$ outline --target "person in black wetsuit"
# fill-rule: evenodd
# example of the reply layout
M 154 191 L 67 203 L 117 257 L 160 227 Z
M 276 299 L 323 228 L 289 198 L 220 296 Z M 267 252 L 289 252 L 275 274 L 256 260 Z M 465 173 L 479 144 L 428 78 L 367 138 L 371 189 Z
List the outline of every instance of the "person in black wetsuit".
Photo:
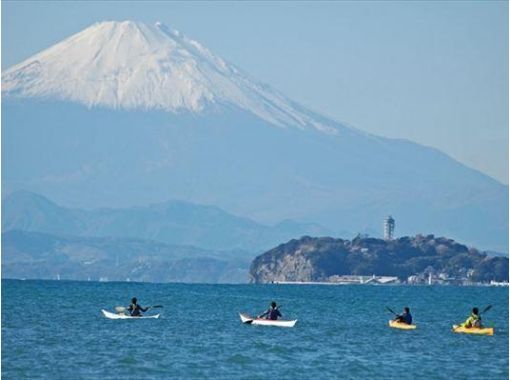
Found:
M 411 316 L 409 307 L 405 307 L 403 313 L 399 315 L 398 314 L 394 321 L 411 325 L 412 323 L 412 314 Z
M 130 305 L 127 309 L 131 316 L 142 316 L 142 312 L 146 312 L 149 308 L 149 307 L 144 308 L 137 304 L 137 298 L 135 297 L 133 297 Z
M 271 302 L 271 307 L 266 311 L 262 314 L 257 317 L 260 318 L 266 317 L 266 319 L 271 320 L 276 320 L 280 317 L 282 317 L 281 313 L 280 312 L 277 307 L 276 302 L 272 301 L 274 302 Z

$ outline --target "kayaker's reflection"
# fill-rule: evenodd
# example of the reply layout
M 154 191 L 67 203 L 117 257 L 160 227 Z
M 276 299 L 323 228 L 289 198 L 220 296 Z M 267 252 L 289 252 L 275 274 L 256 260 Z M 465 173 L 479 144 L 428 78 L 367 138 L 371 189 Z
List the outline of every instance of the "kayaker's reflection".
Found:
M 133 297 L 131 301 L 131 303 L 129 307 L 127 307 L 127 311 L 131 314 L 130 315 L 135 317 L 142 316 L 142 312 L 146 312 L 149 308 L 149 307 L 144 308 L 137 304 L 137 298 L 135 297 Z
M 282 317 L 282 316 L 279 310 L 278 311 L 279 305 L 278 307 L 275 301 L 271 302 L 270 308 L 262 314 L 257 317 L 258 318 L 264 318 L 264 317 L 269 320 L 276 320 L 280 317 Z
M 398 314 L 394 320 L 400 323 L 403 323 L 411 325 L 412 323 L 412 314 L 411 316 L 409 307 L 404 307 L 403 313 L 399 315 Z

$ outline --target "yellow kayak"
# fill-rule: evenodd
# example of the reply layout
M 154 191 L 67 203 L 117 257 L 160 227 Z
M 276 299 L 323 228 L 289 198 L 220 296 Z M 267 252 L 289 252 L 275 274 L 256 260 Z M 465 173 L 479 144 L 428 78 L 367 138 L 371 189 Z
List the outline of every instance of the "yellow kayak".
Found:
M 402 323 L 392 320 L 389 321 L 389 326 L 393 328 L 408 330 L 412 330 L 416 329 L 417 326 L 413 324 L 410 325 L 405 323 Z
M 473 328 L 468 328 L 458 325 L 453 325 L 452 327 L 452 331 L 456 333 L 476 334 L 477 335 L 488 335 L 492 336 L 494 333 L 494 328 L 490 327 L 480 328 L 471 327 Z

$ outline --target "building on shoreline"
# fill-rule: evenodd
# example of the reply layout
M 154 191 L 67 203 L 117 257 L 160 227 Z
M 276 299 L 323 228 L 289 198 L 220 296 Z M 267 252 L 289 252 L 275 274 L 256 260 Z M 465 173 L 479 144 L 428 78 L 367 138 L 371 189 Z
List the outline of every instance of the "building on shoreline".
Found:
M 400 283 L 398 277 L 390 276 L 377 276 L 373 275 L 371 276 L 349 275 L 333 275 L 322 281 L 274 281 L 273 284 L 291 284 L 314 285 L 375 285 L 398 284 Z

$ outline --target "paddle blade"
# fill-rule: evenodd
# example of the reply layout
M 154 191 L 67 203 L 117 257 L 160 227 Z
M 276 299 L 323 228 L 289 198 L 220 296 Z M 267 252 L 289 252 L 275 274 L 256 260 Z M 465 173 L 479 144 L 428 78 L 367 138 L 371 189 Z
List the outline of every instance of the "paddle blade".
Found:
M 386 306 L 386 309 L 391 313 L 395 315 L 396 315 L 398 314 L 393 311 L 393 310 Z
M 240 315 L 242 323 L 245 324 L 251 324 L 253 321 L 255 319 L 251 317 L 246 314 L 241 313 Z
M 489 305 L 481 312 L 484 313 L 491 309 L 492 307 L 492 305 Z
M 153 305 L 155 306 L 151 306 L 150 308 L 163 308 L 163 305 Z

